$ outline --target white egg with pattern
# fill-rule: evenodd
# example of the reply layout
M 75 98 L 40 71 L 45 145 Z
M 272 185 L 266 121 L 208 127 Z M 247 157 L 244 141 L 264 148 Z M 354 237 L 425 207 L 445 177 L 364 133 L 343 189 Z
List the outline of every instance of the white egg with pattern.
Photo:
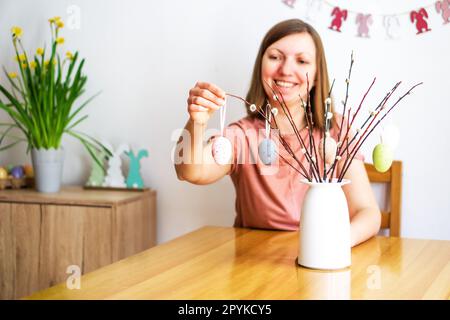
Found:
M 214 159 L 217 164 L 224 165 L 230 163 L 230 161 L 232 154 L 232 145 L 229 139 L 226 138 L 222 136 L 220 136 L 214 140 L 212 147 L 212 154 Z

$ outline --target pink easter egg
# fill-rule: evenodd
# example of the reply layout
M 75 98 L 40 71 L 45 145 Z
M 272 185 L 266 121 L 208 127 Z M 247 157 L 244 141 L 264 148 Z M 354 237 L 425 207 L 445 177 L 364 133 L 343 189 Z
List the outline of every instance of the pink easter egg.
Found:
M 232 146 L 230 140 L 222 136 L 215 139 L 212 146 L 212 153 L 213 157 L 217 164 L 223 165 L 228 164 L 231 158 L 232 150 Z

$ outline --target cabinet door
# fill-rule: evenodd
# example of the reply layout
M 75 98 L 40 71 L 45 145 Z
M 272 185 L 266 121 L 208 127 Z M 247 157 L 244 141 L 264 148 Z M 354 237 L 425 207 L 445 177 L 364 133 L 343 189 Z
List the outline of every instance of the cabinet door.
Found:
M 27 204 L 5 203 L 0 203 L 0 299 L 13 299 L 25 296 L 41 288 L 38 283 L 38 270 L 41 214 L 39 205 Z
M 39 259 L 40 230 L 41 220 L 41 212 L 40 205 L 34 204 L 11 204 L 12 212 L 12 219 L 15 237 L 15 259 L 16 263 L 15 274 L 15 297 L 20 298 L 28 295 L 35 291 L 42 289 L 39 285 L 38 277 Z
M 14 283 L 15 259 L 14 240 L 12 226 L 11 205 L 7 203 L 0 203 L 0 299 L 14 299 Z
M 119 205 L 116 209 L 114 216 L 113 235 L 113 262 L 135 254 L 147 249 L 154 245 L 155 240 L 155 215 L 154 200 L 149 197 L 143 197 L 139 200 L 124 204 Z
M 42 216 L 40 258 L 40 285 L 47 287 L 66 281 L 70 274 L 67 273 L 68 267 L 74 265 L 79 267 L 82 274 L 93 270 L 112 262 L 111 257 L 111 208 L 101 207 L 71 206 L 55 205 L 42 205 Z
M 112 208 L 96 208 L 84 207 L 84 237 L 83 241 L 84 245 L 83 252 L 83 274 L 84 274 L 99 268 L 112 263 Z

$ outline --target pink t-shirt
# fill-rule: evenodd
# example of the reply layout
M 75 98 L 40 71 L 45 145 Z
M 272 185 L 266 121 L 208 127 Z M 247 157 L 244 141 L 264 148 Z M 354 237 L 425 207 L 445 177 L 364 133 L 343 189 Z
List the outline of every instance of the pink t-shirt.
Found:
M 246 227 L 283 230 L 297 230 L 299 226 L 302 202 L 308 186 L 300 181 L 305 178 L 287 164 L 277 155 L 274 164 L 267 166 L 258 157 L 258 145 L 265 137 L 265 122 L 261 119 L 250 117 L 246 117 L 229 125 L 226 129 L 225 134 L 232 142 L 234 150 L 234 157 L 230 174 L 236 191 L 236 201 L 235 205 L 236 215 L 234 227 Z M 305 168 L 309 169 L 309 165 L 305 156 L 301 151 L 301 146 L 295 134 L 283 135 Z M 277 145 L 278 150 L 285 159 L 289 161 L 298 169 L 298 164 L 287 154 L 284 148 L 278 141 L 277 133 L 272 133 L 272 139 Z M 309 147 L 308 129 L 304 128 L 299 132 L 305 143 Z M 318 147 L 322 135 L 317 129 L 313 134 L 316 147 Z M 337 141 L 338 130 L 334 128 L 330 130 L 330 135 Z M 354 159 L 365 160 L 360 153 Z M 322 171 L 324 161 L 319 161 Z M 339 173 L 335 169 L 334 178 Z

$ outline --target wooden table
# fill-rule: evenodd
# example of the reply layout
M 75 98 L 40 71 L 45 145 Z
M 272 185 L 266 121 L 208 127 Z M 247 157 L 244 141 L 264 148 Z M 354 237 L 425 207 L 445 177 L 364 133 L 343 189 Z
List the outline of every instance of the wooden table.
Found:
M 221 227 L 205 227 L 198 230 L 92 272 L 81 277 L 81 289 L 68 290 L 65 283 L 33 294 L 30 299 L 350 299 L 450 299 L 450 241 L 420 240 L 389 237 L 376 237 L 352 249 L 352 267 L 344 270 L 329 272 L 306 269 L 296 265 L 298 232 L 268 231 Z

